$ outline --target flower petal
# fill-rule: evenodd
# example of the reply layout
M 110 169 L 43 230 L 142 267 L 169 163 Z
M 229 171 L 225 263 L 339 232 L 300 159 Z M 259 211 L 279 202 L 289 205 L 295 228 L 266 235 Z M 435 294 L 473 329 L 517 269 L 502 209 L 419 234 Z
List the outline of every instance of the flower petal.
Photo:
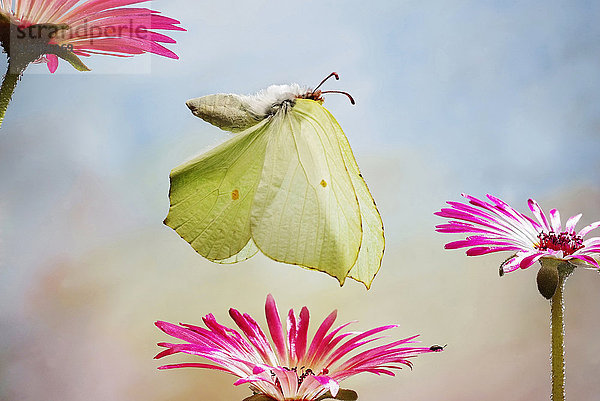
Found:
M 600 268 L 600 265 L 593 257 L 585 255 L 572 255 L 571 254 L 570 259 L 577 259 L 582 261 L 594 268 Z
M 525 269 L 531 266 L 532 265 L 542 257 L 545 256 L 545 253 L 539 252 L 527 256 L 522 259 L 519 265 L 520 269 Z
M 543 211 L 539 205 L 535 200 L 531 199 L 528 200 L 528 205 L 530 209 L 538 221 L 542 226 L 545 230 L 549 231 L 552 229 L 551 228 L 545 215 Z
M 53 73 L 57 70 L 58 66 L 58 58 L 56 55 L 52 54 L 49 54 L 45 56 L 47 60 L 47 66 L 50 72 Z
M 306 353 L 307 341 L 310 316 L 308 309 L 305 307 L 303 307 L 300 313 L 298 323 L 298 328 L 295 343 L 297 360 L 302 361 Z
M 281 322 L 275 301 L 271 294 L 268 294 L 265 306 L 265 311 L 267 323 L 272 340 L 275 346 L 279 361 L 286 361 L 287 353 L 283 330 Z
M 556 209 L 551 209 L 549 213 L 550 215 L 551 224 L 552 230 L 556 233 L 560 233 L 562 230 L 561 222 L 560 217 L 559 211 Z
M 590 232 L 594 230 L 599 227 L 600 227 L 600 221 L 597 221 L 583 228 L 578 234 L 582 238 Z
M 565 226 L 565 230 L 570 233 L 574 233 L 575 232 L 574 228 L 582 216 L 581 212 L 580 214 L 570 217 L 567 221 Z

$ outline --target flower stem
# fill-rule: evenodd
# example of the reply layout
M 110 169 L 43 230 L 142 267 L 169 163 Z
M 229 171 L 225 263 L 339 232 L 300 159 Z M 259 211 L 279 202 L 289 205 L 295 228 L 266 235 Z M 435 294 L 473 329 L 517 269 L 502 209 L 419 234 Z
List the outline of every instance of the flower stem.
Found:
M 551 400 L 556 401 L 565 401 L 565 376 L 564 353 L 564 300 L 563 296 L 564 282 L 564 278 L 559 278 L 559 284 L 554 295 L 551 300 L 551 350 L 552 372 L 551 376 L 552 380 L 552 395 Z
M 566 280 L 573 270 L 573 266 L 567 263 L 562 263 L 558 266 L 559 282 L 556 291 L 550 301 L 551 305 L 551 358 L 552 368 L 551 372 L 552 386 L 552 392 L 551 401 L 564 401 L 566 396 L 565 387 L 565 373 L 564 350 L 564 288 Z
M 17 67 L 11 64 L 10 58 L 9 60 L 6 73 L 4 76 L 0 90 L 0 127 L 1 127 L 8 105 L 11 99 L 17 84 L 27 65 Z

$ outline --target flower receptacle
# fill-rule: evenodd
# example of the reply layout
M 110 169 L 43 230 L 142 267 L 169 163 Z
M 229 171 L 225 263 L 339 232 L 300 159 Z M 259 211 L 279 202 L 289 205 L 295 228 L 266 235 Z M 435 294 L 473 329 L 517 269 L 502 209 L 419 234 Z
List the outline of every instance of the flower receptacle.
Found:
M 541 258 L 540 261 L 541 267 L 536 278 L 538 290 L 543 297 L 549 300 L 554 296 L 558 287 L 574 270 L 575 266 L 567 261 L 561 259 L 551 258 Z

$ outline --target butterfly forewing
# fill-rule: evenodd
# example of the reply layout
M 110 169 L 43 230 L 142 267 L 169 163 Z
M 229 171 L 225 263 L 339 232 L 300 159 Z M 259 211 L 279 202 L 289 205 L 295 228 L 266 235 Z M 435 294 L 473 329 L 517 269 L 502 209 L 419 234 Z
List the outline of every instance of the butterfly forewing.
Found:
M 170 200 L 171 206 L 165 224 L 171 227 L 199 253 L 208 259 L 224 263 L 231 263 L 251 257 L 256 251 L 254 244 L 249 244 L 251 234 L 249 218 L 255 190 L 260 178 L 265 154 L 266 144 L 263 133 L 267 127 L 262 123 L 244 132 L 195 159 L 173 170 L 171 176 Z
M 350 177 L 346 170 L 335 127 L 321 106 L 313 100 L 298 99 L 292 108 L 279 112 L 270 119 L 266 136 L 268 140 L 263 171 L 256 192 L 251 214 L 251 224 L 252 236 L 259 249 L 269 257 L 282 262 L 296 264 L 326 272 L 335 277 L 342 283 L 357 259 L 361 241 L 361 219 L 358 203 Z

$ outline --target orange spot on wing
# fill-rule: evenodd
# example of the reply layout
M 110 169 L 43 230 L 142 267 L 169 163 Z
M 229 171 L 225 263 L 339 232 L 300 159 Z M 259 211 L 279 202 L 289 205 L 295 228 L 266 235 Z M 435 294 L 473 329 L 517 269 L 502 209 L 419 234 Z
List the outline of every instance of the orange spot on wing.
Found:
M 322 187 L 326 187 L 327 186 L 327 182 L 325 180 L 321 180 L 320 184 Z
M 236 189 L 234 189 L 231 194 L 232 201 L 233 200 L 238 200 L 239 198 L 239 191 Z

